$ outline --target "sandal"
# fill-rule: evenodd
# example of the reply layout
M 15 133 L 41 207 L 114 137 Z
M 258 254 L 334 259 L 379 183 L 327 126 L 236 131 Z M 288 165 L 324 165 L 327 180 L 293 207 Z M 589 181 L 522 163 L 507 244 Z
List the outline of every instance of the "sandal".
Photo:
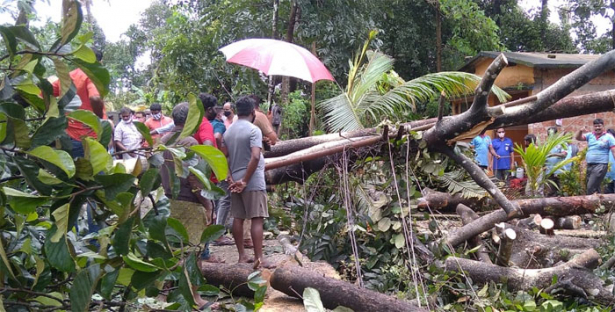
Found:
M 211 243 L 214 246 L 218 246 L 235 245 L 234 240 L 231 239 L 225 236 L 222 236 L 221 238 Z

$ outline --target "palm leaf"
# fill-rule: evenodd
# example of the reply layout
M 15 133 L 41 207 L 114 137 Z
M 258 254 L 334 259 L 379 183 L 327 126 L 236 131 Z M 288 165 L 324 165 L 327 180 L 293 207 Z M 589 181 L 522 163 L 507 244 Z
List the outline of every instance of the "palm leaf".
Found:
M 441 176 L 437 176 L 436 180 L 442 183 L 448 190 L 450 194 L 454 194 L 459 193 L 465 198 L 478 198 L 478 199 L 486 197 L 487 195 L 486 191 L 472 180 L 462 180 L 464 176 L 463 172 L 459 171 L 454 171 L 452 172 L 446 172 Z

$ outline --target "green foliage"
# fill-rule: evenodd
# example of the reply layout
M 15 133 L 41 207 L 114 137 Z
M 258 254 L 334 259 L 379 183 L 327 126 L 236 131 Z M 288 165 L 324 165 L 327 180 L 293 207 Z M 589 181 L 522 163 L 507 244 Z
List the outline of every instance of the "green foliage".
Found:
M 25 26 L 4 26 L 0 28 L 3 37 L 0 61 L 2 83 L 0 87 L 0 217 L 0 230 L 4 234 L 0 242 L 0 282 L 13 288 L 3 292 L 2 304 L 8 311 L 26 305 L 34 310 L 58 309 L 62 310 L 85 311 L 122 305 L 128 310 L 140 310 L 136 297 L 156 297 L 165 282 L 177 282 L 179 287 L 168 290 L 168 298 L 176 303 L 171 308 L 188 311 L 193 309 L 193 284 L 209 293 L 220 290 L 203 282 L 193 251 L 202 249 L 202 244 L 190 245 L 187 231 L 179 221 L 169 217 L 169 201 L 162 193 L 158 168 L 142 168 L 140 161 L 133 171 L 127 171 L 122 164 L 114 165 L 111 156 L 104 147 L 109 139 L 107 122 L 101 122 L 92 112 L 81 110 L 68 111 L 65 106 L 75 94 L 68 72 L 70 67 L 83 69 L 102 95 L 107 94 L 110 77 L 106 69 L 96 62 L 89 45 L 93 38 L 91 33 L 79 34 L 83 16 L 78 2 L 65 0 L 66 8 L 62 25 L 52 41 L 43 43 Z M 186 167 L 204 176 L 205 165 L 190 166 L 197 154 L 220 179 L 226 177 L 228 168 L 225 157 L 218 151 L 195 145 L 192 151 L 173 144 L 151 146 L 152 158 L 151 163 L 165 151 L 172 151 L 179 176 L 187 173 Z M 83 138 L 85 157 L 71 158 L 65 132 L 67 117 L 93 129 L 99 139 Z M 75 228 L 82 207 L 89 207 L 96 221 L 104 221 L 109 225 L 85 237 L 78 234 Z M 191 135 L 202 119 L 202 106 L 193 95 L 189 100 L 194 111 L 189 120 L 189 128 L 184 135 Z M 203 235 L 203 242 L 209 242 L 220 236 L 221 228 L 212 225 Z M 47 76 L 58 75 L 60 96 L 56 98 Z M 152 199 L 155 209 L 141 210 L 144 196 Z
M 566 170 L 561 174 L 559 175 L 560 183 L 560 191 L 563 196 L 577 196 L 586 194 L 586 183 L 584 166 L 585 157 L 588 149 L 583 149 L 578 152 L 575 158 L 576 158 L 571 164 L 570 170 Z
M 539 190 L 543 189 L 547 183 L 553 183 L 548 179 L 564 166 L 576 160 L 576 158 L 573 158 L 559 162 L 559 163 L 551 168 L 545 166 L 547 159 L 553 149 L 557 147 L 562 147 L 566 149 L 567 143 L 570 143 L 572 136 L 571 134 L 560 135 L 560 134 L 549 135 L 545 143 L 538 145 L 532 142 L 525 150 L 522 146 L 516 145 L 514 151 L 518 153 L 523 160 L 523 164 L 528 181 L 527 182 L 526 195 L 531 196 L 538 195 Z

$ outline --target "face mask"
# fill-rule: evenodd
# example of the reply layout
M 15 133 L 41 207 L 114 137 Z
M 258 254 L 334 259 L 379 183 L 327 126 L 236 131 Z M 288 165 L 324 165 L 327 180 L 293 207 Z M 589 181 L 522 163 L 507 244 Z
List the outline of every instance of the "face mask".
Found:
M 227 118 L 228 117 L 233 113 L 230 111 L 225 111 L 224 114 Z
M 156 113 L 158 114 L 153 114 L 152 117 L 154 120 L 160 120 L 162 116 L 161 113 Z
M 133 120 L 132 121 L 132 117 L 127 120 L 122 119 L 122 122 L 125 124 L 131 124 Z
M 505 137 L 505 133 L 498 133 L 498 137 L 500 138 L 504 138 Z

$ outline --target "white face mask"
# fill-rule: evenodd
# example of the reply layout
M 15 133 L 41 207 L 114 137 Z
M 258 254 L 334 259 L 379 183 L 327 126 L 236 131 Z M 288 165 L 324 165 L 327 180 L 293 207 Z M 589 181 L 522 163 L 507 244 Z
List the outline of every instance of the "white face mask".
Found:
M 132 116 L 127 120 L 122 119 L 122 122 L 126 124 L 130 124 L 134 121 L 133 120 Z
M 153 114 L 152 117 L 154 120 L 160 120 L 162 116 L 161 113 L 156 113 L 158 114 Z
M 498 133 L 498 137 L 500 138 L 504 138 L 505 137 L 505 133 Z

